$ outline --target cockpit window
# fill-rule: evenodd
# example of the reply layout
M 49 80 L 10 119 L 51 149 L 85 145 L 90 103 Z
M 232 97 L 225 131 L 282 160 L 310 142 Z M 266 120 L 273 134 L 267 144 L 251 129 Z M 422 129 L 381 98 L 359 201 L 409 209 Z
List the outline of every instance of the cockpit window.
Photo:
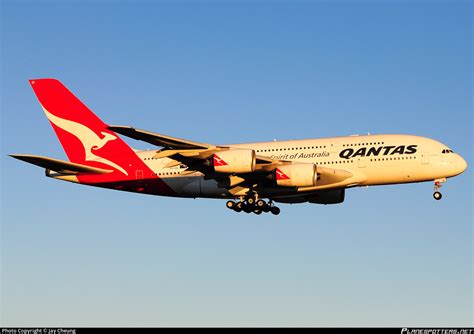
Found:
M 448 149 L 444 149 L 443 151 L 442 149 L 442 154 L 454 153 L 452 150 Z

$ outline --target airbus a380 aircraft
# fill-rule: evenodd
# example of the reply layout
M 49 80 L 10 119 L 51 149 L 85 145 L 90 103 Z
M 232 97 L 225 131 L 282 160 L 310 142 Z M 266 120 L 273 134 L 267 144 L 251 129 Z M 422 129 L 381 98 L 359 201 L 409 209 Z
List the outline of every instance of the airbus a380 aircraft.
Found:
M 186 140 L 124 126 L 110 126 L 104 123 L 94 114 L 61 83 L 54 79 L 34 79 L 30 83 L 44 111 L 71 162 L 33 155 L 10 155 L 13 157 L 44 168 L 48 177 L 87 185 L 145 194 L 180 197 L 198 197 L 228 199 L 226 206 L 237 212 L 255 213 L 270 212 L 276 215 L 281 211 L 273 202 L 331 204 L 344 202 L 346 188 L 364 186 L 434 181 L 434 199 L 441 200 L 440 186 L 448 178 L 461 174 L 467 167 L 465 160 L 445 145 L 432 139 L 409 135 L 372 135 L 221 145 L 216 145 Z M 117 134 L 144 141 L 160 148 L 141 151 L 131 149 Z

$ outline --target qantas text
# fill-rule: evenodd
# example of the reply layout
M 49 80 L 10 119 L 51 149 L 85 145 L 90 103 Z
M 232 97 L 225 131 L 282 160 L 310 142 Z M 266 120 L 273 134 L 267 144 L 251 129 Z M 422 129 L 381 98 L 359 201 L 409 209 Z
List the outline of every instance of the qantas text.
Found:
M 270 155 L 270 158 L 275 159 L 283 160 L 304 159 L 319 157 L 328 157 L 330 154 L 326 151 L 322 151 L 324 152 L 320 152 L 304 153 L 298 152 L 291 154 Z
M 371 148 L 364 147 L 356 149 L 348 148 L 343 150 L 339 153 L 339 157 L 343 158 L 348 159 L 360 156 L 360 157 L 369 156 L 389 155 L 400 154 L 413 154 L 417 152 L 417 145 L 410 145 L 406 146 L 402 145 L 403 146 L 389 146 L 369 147 Z

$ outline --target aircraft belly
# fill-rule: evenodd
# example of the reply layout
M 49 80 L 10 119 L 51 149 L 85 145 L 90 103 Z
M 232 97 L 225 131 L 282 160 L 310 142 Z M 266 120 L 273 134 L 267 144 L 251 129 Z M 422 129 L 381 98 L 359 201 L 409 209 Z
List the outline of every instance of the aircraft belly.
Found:
M 229 196 L 230 195 L 227 189 L 218 186 L 218 182 L 214 179 L 206 180 L 202 177 L 200 177 L 200 191 L 201 197 L 216 198 L 224 198 Z
M 217 181 L 213 180 L 204 180 L 204 177 L 200 176 L 190 176 L 187 177 L 164 178 L 165 183 L 175 191 L 178 197 L 190 197 L 194 198 L 198 197 L 217 198 L 229 197 L 228 189 L 219 187 Z
M 163 178 L 163 180 L 169 187 L 173 189 L 178 197 L 200 197 L 200 177 L 194 177 L 181 177 L 167 178 Z

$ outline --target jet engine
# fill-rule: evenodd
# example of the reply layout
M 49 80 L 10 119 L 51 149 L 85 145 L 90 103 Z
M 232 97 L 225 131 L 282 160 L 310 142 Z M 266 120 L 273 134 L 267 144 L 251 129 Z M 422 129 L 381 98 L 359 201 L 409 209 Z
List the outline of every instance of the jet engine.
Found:
M 221 151 L 213 155 L 213 164 L 215 172 L 226 173 L 250 173 L 255 171 L 256 165 L 256 154 L 254 150 L 250 149 L 229 149 L 231 150 Z
M 315 164 L 305 163 L 293 163 L 295 164 L 283 165 L 276 168 L 274 177 L 278 186 L 295 187 L 315 186 L 317 181 L 317 173 Z

